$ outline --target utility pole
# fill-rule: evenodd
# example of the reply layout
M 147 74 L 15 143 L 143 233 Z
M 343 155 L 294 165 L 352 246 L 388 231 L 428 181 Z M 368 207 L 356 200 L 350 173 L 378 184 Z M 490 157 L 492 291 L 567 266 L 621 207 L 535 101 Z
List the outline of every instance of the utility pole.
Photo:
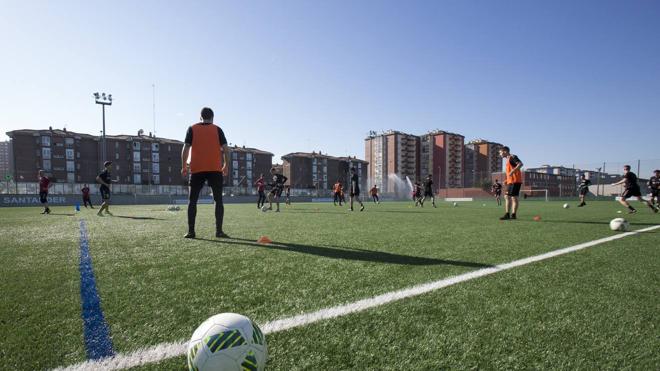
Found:
M 112 105 L 112 94 L 108 94 L 106 97 L 106 93 L 99 94 L 98 92 L 93 94 L 95 99 L 95 103 L 102 105 L 102 155 L 101 161 L 104 161 L 107 154 L 106 149 L 106 140 L 105 119 L 105 105 Z

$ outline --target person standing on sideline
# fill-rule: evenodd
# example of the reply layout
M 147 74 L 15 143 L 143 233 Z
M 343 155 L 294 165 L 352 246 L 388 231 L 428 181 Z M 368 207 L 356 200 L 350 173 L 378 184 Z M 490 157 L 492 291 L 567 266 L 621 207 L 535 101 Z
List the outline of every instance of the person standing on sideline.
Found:
M 260 176 L 255 183 L 257 187 L 258 195 L 257 208 L 259 209 L 263 206 L 264 206 L 266 200 L 265 189 L 265 182 L 263 174 L 260 174 Z
M 379 204 L 380 203 L 378 194 L 378 190 L 377 185 L 374 184 L 370 191 L 372 199 L 375 204 Z
M 628 203 L 626 199 L 633 197 L 637 198 L 641 202 L 645 203 L 654 213 L 658 213 L 658 208 L 654 206 L 651 202 L 643 199 L 639 185 L 637 176 L 629 169 L 631 169 L 630 165 L 624 165 L 623 170 L 624 174 L 622 179 L 618 182 L 611 184 L 614 186 L 624 184 L 624 190 L 619 201 L 622 205 L 628 208 L 628 213 L 633 214 L 638 211 Z
M 360 211 L 364 211 L 364 206 L 360 198 L 359 178 L 355 168 L 353 167 L 351 170 L 350 196 L 350 211 L 354 211 L 353 205 L 355 199 L 360 205 Z
M 104 209 L 106 214 L 112 216 L 112 215 L 109 211 L 109 206 L 111 195 L 111 191 L 110 187 L 112 182 L 111 178 L 112 162 L 110 161 L 104 161 L 104 171 L 99 174 L 96 178 L 96 181 L 101 184 L 99 189 L 101 196 L 102 200 L 102 204 L 97 214 L 99 216 L 103 216 L 102 211 L 103 213 Z
M 584 174 L 580 176 L 580 182 L 578 185 L 579 196 L 580 200 L 580 204 L 578 204 L 578 207 L 582 207 L 586 205 L 585 198 L 589 191 L 589 187 L 591 184 L 591 182 L 588 178 L 587 180 Z
M 507 189 L 505 195 L 505 209 L 506 213 L 499 220 L 504 220 L 517 219 L 518 199 L 523 181 L 521 167 L 522 169 L 523 164 L 517 156 L 510 153 L 509 147 L 505 146 L 499 150 L 500 155 L 506 162 L 505 185 L 507 185 Z
M 40 214 L 50 214 L 50 211 L 48 203 L 48 196 L 49 188 L 53 185 L 49 178 L 45 174 L 43 170 L 39 170 L 38 173 L 39 189 L 39 193 L 40 201 L 44 207 L 44 211 Z
M 498 206 L 501 206 L 501 202 L 502 184 L 498 182 L 500 180 L 496 179 L 491 188 L 491 192 L 494 193 L 497 203 Z
M 342 187 L 343 187 L 341 183 L 338 178 L 338 181 L 334 184 L 333 189 L 334 197 L 334 201 L 333 199 L 334 206 L 337 206 L 337 202 L 339 202 L 339 206 L 342 206 Z
M 654 176 L 651 177 L 648 182 L 648 186 L 650 190 L 651 203 L 655 205 L 657 209 L 660 205 L 660 201 L 659 197 L 660 191 L 660 170 L 654 170 Z
M 201 110 L 201 121 L 189 127 L 187 131 L 181 156 L 181 162 L 182 166 L 181 173 L 184 178 L 189 176 L 189 199 L 187 215 L 188 219 L 188 231 L 183 238 L 195 238 L 195 223 L 199 196 L 205 182 L 212 190 L 215 207 L 216 238 L 226 238 L 230 237 L 223 231 L 224 206 L 222 197 L 223 185 L 223 175 L 227 175 L 227 166 L 229 154 L 226 137 L 222 129 L 213 124 L 214 114 L 211 108 L 205 107 Z
M 88 185 L 84 184 L 83 188 L 81 190 L 83 203 L 85 208 L 87 208 L 89 203 L 90 209 L 94 209 L 94 208 L 91 202 L 90 193 L 90 189 Z

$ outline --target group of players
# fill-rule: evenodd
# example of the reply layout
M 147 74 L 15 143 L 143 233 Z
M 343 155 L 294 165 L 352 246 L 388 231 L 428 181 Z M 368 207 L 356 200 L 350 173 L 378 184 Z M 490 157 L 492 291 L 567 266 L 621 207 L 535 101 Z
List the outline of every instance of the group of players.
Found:
M 213 124 L 213 111 L 206 107 L 201 110 L 201 121 L 188 128 L 181 156 L 182 167 L 181 174 L 188 179 L 189 189 L 188 216 L 188 232 L 184 238 L 195 238 L 195 223 L 198 197 L 205 183 L 211 188 L 215 204 L 216 238 L 229 238 L 222 229 L 224 212 L 222 196 L 223 178 L 227 174 L 228 152 L 227 143 L 223 130 L 219 127 Z M 518 157 L 510 153 L 509 148 L 505 146 L 500 151 L 500 155 L 505 161 L 505 181 L 502 185 L 497 179 L 492 186 L 492 191 L 499 206 L 504 186 L 505 213 L 499 220 L 513 220 L 517 219 L 518 201 L 523 180 L 521 168 L 523 164 Z M 644 203 L 655 213 L 659 211 L 660 170 L 655 170 L 648 183 L 652 195 L 648 201 L 643 199 L 636 174 L 630 171 L 630 165 L 623 167 L 624 177 L 614 185 L 623 185 L 624 189 L 619 202 L 628 209 L 628 213 L 637 213 L 636 209 L 626 201 L 630 198 L 635 198 Z M 287 177 L 278 173 L 273 167 L 270 172 L 271 181 L 266 183 L 262 173 L 255 183 L 258 193 L 257 207 L 265 211 L 273 209 L 273 203 L 277 204 L 274 212 L 280 212 L 280 198 L 284 192 L 286 205 L 290 203 L 290 186 L 286 185 Z M 112 161 L 105 161 L 103 170 L 96 178 L 103 203 L 96 215 L 113 215 L 109 212 L 112 179 L 111 175 Z M 429 197 L 436 208 L 432 176 L 428 175 L 423 182 L 415 182 L 412 195 L 416 206 L 422 207 Z M 360 205 L 360 211 L 366 209 L 360 198 L 359 177 L 355 168 L 350 168 L 351 175 L 349 187 L 350 203 L 349 211 L 353 211 L 355 201 Z M 40 202 L 45 206 L 42 214 L 51 214 L 48 202 L 48 193 L 53 184 L 41 169 L 38 174 Z M 590 181 L 582 175 L 578 188 L 580 196 L 579 208 L 586 205 L 585 199 L 589 191 Z M 333 188 L 335 205 L 345 203 L 343 186 L 339 179 Z M 81 191 L 84 206 L 94 208 L 91 202 L 89 186 L 85 184 Z M 374 185 L 369 192 L 374 204 L 380 204 L 378 188 Z M 271 188 L 266 196 L 266 189 L 267 184 Z M 270 205 L 265 207 L 266 199 Z

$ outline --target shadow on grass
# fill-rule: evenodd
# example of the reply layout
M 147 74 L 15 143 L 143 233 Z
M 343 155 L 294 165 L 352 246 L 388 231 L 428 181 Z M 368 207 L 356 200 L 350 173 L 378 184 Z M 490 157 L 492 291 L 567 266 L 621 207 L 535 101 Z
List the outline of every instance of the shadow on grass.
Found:
M 137 216 L 128 216 L 114 215 L 114 217 L 119 218 L 129 219 L 138 220 L 165 220 L 167 219 L 151 217 Z
M 565 220 L 542 220 L 537 222 L 532 220 L 524 220 L 527 221 L 532 221 L 536 223 L 553 223 L 584 224 L 605 225 L 609 225 L 610 221 L 587 221 Z M 640 226 L 655 226 L 659 223 L 647 223 L 631 222 L 629 221 L 630 225 L 635 226 L 635 225 Z
M 47 215 L 65 216 L 75 216 L 75 214 L 69 213 L 54 213 L 52 212 Z
M 475 268 L 482 268 L 493 267 L 493 265 L 473 262 L 429 258 L 395 254 L 385 252 L 348 248 L 327 247 L 275 242 L 267 245 L 260 244 L 252 240 L 236 238 L 212 240 L 212 239 L 196 238 L 199 240 L 226 244 L 259 247 L 294 252 L 313 255 L 336 259 L 340 259 L 381 263 L 408 265 L 448 265 Z

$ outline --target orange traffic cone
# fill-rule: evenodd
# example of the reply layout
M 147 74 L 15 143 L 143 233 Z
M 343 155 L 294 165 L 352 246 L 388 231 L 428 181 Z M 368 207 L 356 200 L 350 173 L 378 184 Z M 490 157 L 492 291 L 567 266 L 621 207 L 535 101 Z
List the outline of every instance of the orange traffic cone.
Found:
M 534 216 L 533 219 L 535 221 L 540 221 L 541 219 L 541 217 L 537 215 L 538 216 Z
M 257 243 L 262 244 L 269 244 L 273 242 L 269 237 L 265 236 L 261 236 L 257 241 Z

